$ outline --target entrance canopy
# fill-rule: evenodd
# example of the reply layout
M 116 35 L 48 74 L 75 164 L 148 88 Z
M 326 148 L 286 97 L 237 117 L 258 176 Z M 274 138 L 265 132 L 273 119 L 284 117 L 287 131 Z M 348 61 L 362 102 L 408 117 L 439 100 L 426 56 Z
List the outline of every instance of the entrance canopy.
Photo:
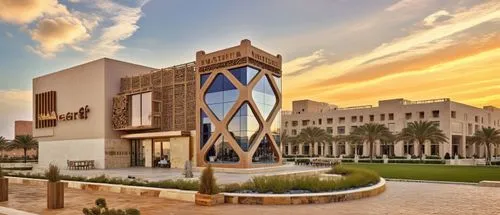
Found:
M 190 132 L 180 131 L 169 131 L 165 132 L 157 132 L 139 133 L 122 135 L 121 138 L 126 139 L 143 139 L 158 138 L 162 138 L 181 137 L 188 137 L 191 135 Z

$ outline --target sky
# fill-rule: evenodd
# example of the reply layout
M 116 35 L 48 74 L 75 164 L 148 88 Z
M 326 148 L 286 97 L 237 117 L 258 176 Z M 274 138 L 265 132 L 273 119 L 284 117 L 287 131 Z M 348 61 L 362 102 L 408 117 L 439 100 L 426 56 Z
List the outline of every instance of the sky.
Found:
M 32 78 L 57 71 L 98 58 L 107 57 L 158 68 L 194 61 L 196 51 L 203 50 L 208 52 L 237 45 L 243 39 L 250 39 L 252 44 L 273 54 L 281 54 L 283 58 L 283 109 L 290 109 L 292 100 L 307 99 L 322 101 L 342 106 L 376 105 L 378 100 L 396 98 L 415 100 L 445 98 L 479 107 L 487 105 L 500 106 L 500 0 L 316 0 L 312 1 L 296 0 L 264 0 L 242 1 L 224 0 L 202 1 L 180 0 L 0 0 L 0 136 L 13 137 L 13 120 L 31 120 L 32 97 L 31 92 Z

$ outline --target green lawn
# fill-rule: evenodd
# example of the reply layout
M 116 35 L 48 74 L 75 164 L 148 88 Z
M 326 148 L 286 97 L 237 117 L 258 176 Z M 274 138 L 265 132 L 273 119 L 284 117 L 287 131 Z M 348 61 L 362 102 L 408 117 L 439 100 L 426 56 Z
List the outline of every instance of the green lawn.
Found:
M 436 165 L 406 164 L 362 164 L 346 163 L 342 165 L 352 166 L 369 169 L 376 171 L 384 178 L 401 179 L 427 180 L 440 181 L 467 182 L 474 182 L 476 183 L 483 180 L 489 180 L 500 181 L 500 167 L 468 166 L 458 166 Z

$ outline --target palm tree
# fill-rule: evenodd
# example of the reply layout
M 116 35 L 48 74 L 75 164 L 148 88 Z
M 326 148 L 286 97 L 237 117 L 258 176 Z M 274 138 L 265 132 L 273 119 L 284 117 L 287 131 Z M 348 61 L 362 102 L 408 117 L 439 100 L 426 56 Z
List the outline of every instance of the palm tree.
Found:
M 358 150 L 358 146 L 363 144 L 363 142 L 358 136 L 349 134 L 350 135 L 338 135 L 333 137 L 333 141 L 338 142 L 344 142 L 354 146 L 354 155 L 357 155 Z
M 374 150 L 373 151 L 375 141 L 386 141 L 390 139 L 392 135 L 388 128 L 385 125 L 381 124 L 373 123 L 369 123 L 361 126 L 357 128 L 350 134 L 363 143 L 366 142 L 369 144 L 370 162 L 374 161 L 373 160 Z
M 301 132 L 295 137 L 295 141 L 305 143 L 309 143 L 313 145 L 315 144 L 313 143 L 324 143 L 331 142 L 333 139 L 331 135 L 330 135 L 324 130 L 317 127 L 308 127 L 306 128 L 301 130 Z
M 407 127 L 403 129 L 398 135 L 398 140 L 403 140 L 409 142 L 418 142 L 418 144 L 423 144 L 427 141 L 438 144 L 446 142 L 448 139 L 443 132 L 435 122 L 425 121 L 417 121 L 413 122 L 409 122 Z M 420 150 L 418 150 L 417 156 L 420 156 Z
M 34 139 L 33 138 L 31 135 L 20 135 L 22 136 L 18 136 L 12 141 L 11 146 L 13 148 L 22 148 L 24 151 L 24 161 L 26 164 L 27 158 L 27 150 L 32 149 L 37 149 L 38 147 L 38 141 Z
M 486 163 L 487 165 L 491 165 L 491 160 L 490 149 L 491 145 L 500 145 L 500 130 L 498 130 L 494 128 L 488 127 L 489 128 L 484 127 L 480 130 L 476 131 L 471 139 L 472 141 L 469 143 L 473 144 L 475 143 L 481 145 L 485 145 L 486 151 L 485 149 L 486 155 Z
M 289 136 L 288 135 L 286 130 L 285 130 L 281 133 L 280 138 L 281 145 L 284 149 L 284 151 L 282 151 L 282 154 L 287 154 L 287 155 L 289 154 L 285 153 L 286 151 L 287 153 L 286 148 L 289 143 L 290 141 L 291 143 L 291 137 Z
M 3 155 L 4 151 L 8 150 L 10 145 L 8 141 L 2 136 L 0 136 L 0 149 L 2 152 L 1 158 L 0 159 L 3 159 Z

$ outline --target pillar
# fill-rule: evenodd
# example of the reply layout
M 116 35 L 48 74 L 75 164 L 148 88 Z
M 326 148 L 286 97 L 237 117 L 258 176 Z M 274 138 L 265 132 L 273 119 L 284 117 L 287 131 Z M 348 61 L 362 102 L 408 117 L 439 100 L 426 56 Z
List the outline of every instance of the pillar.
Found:
M 288 144 L 287 145 L 287 153 L 288 155 L 292 155 L 292 144 L 290 143 Z
M 459 147 L 459 155 L 464 156 L 462 157 L 466 157 L 466 136 L 464 135 L 460 136 L 462 137 L 461 140 Z
M 354 153 L 352 151 L 350 146 L 348 145 L 350 144 L 344 143 L 345 149 L 346 156 L 347 155 L 354 155 Z
M 299 148 L 298 153 L 299 155 L 303 155 L 303 151 L 304 145 L 303 143 L 299 143 Z
M 331 144 L 333 143 L 325 143 L 325 155 L 329 156 L 330 154 L 330 156 L 333 155 L 331 151 Z
M 318 149 L 319 145 L 316 141 L 313 145 L 313 151 L 314 151 L 313 155 L 318 155 Z
M 333 142 L 332 145 L 332 150 L 331 154 L 334 156 L 339 156 L 338 149 L 338 147 L 337 142 Z
M 428 141 L 426 141 L 424 145 L 425 146 L 424 148 L 424 152 L 426 156 L 432 155 L 431 154 L 431 143 Z

